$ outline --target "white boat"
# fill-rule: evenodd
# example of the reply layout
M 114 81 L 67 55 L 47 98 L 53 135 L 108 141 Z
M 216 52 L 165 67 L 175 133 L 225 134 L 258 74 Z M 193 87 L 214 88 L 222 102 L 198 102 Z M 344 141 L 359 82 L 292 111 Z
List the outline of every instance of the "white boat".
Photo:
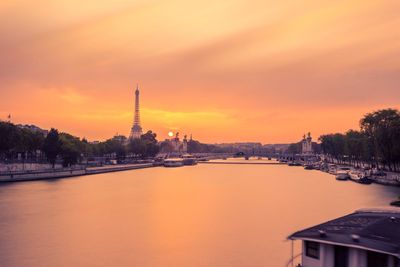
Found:
M 351 180 L 357 181 L 365 177 L 366 176 L 364 172 L 356 170 L 352 170 L 354 171 L 350 171 L 349 174 Z
M 350 177 L 348 172 L 344 170 L 340 170 L 336 172 L 336 180 L 342 180 L 340 181 L 348 180 Z
M 164 167 L 179 167 L 184 166 L 184 163 L 182 159 L 178 158 L 171 158 L 169 159 L 165 159 L 164 162 Z

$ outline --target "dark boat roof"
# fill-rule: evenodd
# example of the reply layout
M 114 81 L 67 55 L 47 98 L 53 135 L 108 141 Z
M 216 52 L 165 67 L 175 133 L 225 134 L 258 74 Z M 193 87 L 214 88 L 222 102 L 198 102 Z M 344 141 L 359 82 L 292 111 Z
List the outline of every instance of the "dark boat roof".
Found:
M 360 210 L 348 215 L 317 225 L 294 233 L 287 238 L 294 240 L 297 239 L 344 246 L 358 248 L 393 255 L 400 258 L 400 208 L 394 208 L 389 210 Z

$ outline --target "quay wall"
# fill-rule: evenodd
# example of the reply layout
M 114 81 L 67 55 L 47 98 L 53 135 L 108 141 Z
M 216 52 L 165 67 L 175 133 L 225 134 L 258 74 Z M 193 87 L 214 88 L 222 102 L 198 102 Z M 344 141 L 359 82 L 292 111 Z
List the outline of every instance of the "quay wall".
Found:
M 0 173 L 0 182 L 10 182 L 29 181 L 47 179 L 52 179 L 72 177 L 78 176 L 98 174 L 110 172 L 113 172 L 129 170 L 146 168 L 153 167 L 153 163 L 146 163 L 144 164 L 116 165 L 112 166 L 96 167 L 89 168 L 71 169 L 57 169 L 37 171 L 14 172 L 4 173 Z

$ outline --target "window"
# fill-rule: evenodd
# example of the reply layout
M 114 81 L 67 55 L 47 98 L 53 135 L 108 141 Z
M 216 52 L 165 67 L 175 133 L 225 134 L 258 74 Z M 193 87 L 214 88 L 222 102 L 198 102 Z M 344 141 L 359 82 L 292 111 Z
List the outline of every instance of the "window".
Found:
M 348 261 L 349 255 L 348 257 L 349 252 L 347 247 L 339 246 L 335 246 L 334 249 L 334 267 L 347 267 L 349 266 Z
M 320 251 L 319 253 L 320 248 L 320 244 L 316 242 L 309 241 L 305 241 L 306 255 L 307 257 L 316 258 L 314 259 L 319 259 L 319 257 Z
M 388 265 L 388 256 L 385 254 L 369 251 L 367 253 L 367 267 L 387 267 Z

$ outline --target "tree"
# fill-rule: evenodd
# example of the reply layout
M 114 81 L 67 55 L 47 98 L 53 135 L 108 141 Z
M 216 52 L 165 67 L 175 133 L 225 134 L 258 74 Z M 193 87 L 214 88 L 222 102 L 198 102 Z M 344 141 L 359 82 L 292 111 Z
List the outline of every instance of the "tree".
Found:
M 57 129 L 52 128 L 49 132 L 44 141 L 42 149 L 46 156 L 48 161 L 54 166 L 58 155 L 60 154 L 61 150 L 61 146 L 62 144 L 59 138 L 59 134 Z
M 80 160 L 81 156 L 85 150 L 85 144 L 78 138 L 66 133 L 61 133 L 60 136 L 61 145 L 60 154 L 63 161 L 63 166 L 65 167 L 70 166 L 76 164 Z
M 358 165 L 361 160 L 365 160 L 366 159 L 367 149 L 367 139 L 365 134 L 359 131 L 353 130 L 348 130 L 350 131 L 346 132 L 345 139 L 346 147 L 345 149 L 349 157 L 350 161 L 350 164 L 352 161 L 356 165 Z
M 360 122 L 361 129 L 366 135 L 370 144 L 373 148 L 374 160 L 379 161 L 383 164 L 388 166 L 390 170 L 397 169 L 400 159 L 400 114 L 398 110 L 392 109 L 383 109 L 365 115 L 364 117 Z
M 155 157 L 158 153 L 160 149 L 158 142 L 156 138 L 157 136 L 157 134 L 152 132 L 153 131 L 149 131 L 142 135 L 140 139 L 144 142 L 145 148 L 145 152 L 144 156 L 147 157 Z
M 16 126 L 9 122 L 0 122 L 0 154 L 3 154 L 4 156 L 12 151 L 17 145 L 19 141 L 19 137 Z
M 130 139 L 128 145 L 128 151 L 133 154 L 141 158 L 145 156 L 146 152 L 146 145 L 144 141 L 142 139 L 138 138 L 133 138 L 135 139 Z
M 321 148 L 324 153 L 329 157 L 332 159 L 336 159 L 337 161 L 342 162 L 346 155 L 345 152 L 345 137 L 343 134 L 337 133 L 335 134 L 328 134 L 320 136 Z

